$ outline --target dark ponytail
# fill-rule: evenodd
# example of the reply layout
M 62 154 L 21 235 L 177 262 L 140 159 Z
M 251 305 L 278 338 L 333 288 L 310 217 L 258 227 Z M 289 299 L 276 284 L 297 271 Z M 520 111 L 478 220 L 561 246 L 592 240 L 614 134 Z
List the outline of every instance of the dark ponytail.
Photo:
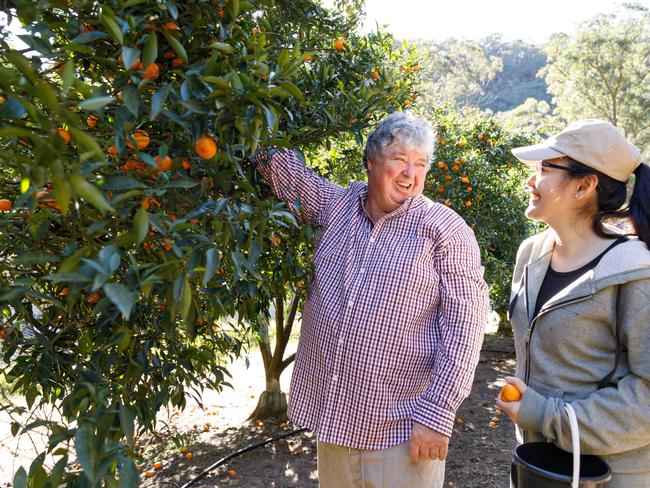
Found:
M 597 211 L 593 221 L 593 228 L 597 235 L 604 237 L 616 237 L 621 234 L 613 234 L 607 231 L 604 224 L 610 219 L 631 219 L 635 230 L 634 234 L 650 248 L 650 167 L 642 163 L 635 170 L 635 183 L 629 204 L 625 206 L 628 185 L 568 157 L 568 170 L 569 177 L 578 178 L 594 174 L 598 179 L 597 194 L 598 192 Z
M 641 163 L 634 172 L 635 176 L 635 182 L 629 205 L 629 212 L 636 231 L 637 235 L 646 245 L 650 250 L 650 167 L 645 164 Z

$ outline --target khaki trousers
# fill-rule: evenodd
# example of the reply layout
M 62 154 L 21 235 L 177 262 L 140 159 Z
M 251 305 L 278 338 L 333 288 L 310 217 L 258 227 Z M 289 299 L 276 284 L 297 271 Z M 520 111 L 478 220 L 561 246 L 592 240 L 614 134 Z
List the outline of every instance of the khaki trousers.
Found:
M 408 442 L 387 449 L 377 450 L 367 450 L 353 449 L 338 445 L 318 441 L 317 447 L 318 469 L 319 484 L 321 488 L 442 488 L 444 480 L 445 461 L 431 460 L 412 463 L 409 456 Z

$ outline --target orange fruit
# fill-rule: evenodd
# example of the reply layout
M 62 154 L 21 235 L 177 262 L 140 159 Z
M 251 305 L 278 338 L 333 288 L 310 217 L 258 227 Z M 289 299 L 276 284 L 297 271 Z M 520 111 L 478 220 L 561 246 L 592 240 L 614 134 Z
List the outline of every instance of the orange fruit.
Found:
M 151 205 L 150 200 L 146 198 L 144 198 L 141 202 L 141 207 L 145 209 L 149 209 Z
M 65 287 L 60 291 L 60 296 L 67 296 L 68 294 L 68 289 L 69 288 Z
M 204 159 L 210 159 L 216 155 L 217 149 L 216 143 L 213 138 L 207 135 L 204 135 L 198 139 L 195 145 L 195 150 L 198 155 Z
M 456 420 L 456 424 L 461 425 L 463 424 L 463 419 L 459 417 Z
M 191 452 L 187 452 L 184 457 L 186 458 L 184 459 L 191 460 L 193 458 L 193 454 Z
M 182 167 L 186 170 L 187 170 L 191 169 L 191 165 L 188 159 L 187 158 L 183 158 L 181 161 Z
M 181 448 L 180 446 L 180 452 L 184 453 L 188 451 L 188 448 L 186 446 L 182 446 Z
M 169 60 L 175 58 L 176 56 L 175 52 L 171 51 L 166 51 L 163 55 L 164 58 Z
M 119 91 L 116 95 L 116 96 L 118 100 L 122 101 L 124 100 L 124 96 L 122 91 Z
M 235 470 L 230 470 L 228 471 L 228 475 L 231 479 L 232 478 L 236 477 L 237 473 Z
M 478 137 L 479 140 L 484 140 L 485 138 L 486 137 L 482 134 L 479 134 Z
M 452 203 L 450 199 L 446 199 L 444 202 L 445 207 L 446 206 L 451 207 Z
M 92 304 L 94 304 L 100 301 L 102 297 L 101 292 L 98 291 L 90 297 L 88 298 L 88 302 Z
M 154 470 L 158 470 L 162 469 L 163 465 L 162 462 L 155 462 L 153 465 Z
M 346 46 L 345 40 L 341 38 L 338 38 L 334 43 L 334 48 L 338 51 L 343 51 L 345 48 L 345 44 Z
M 372 72 L 372 79 L 374 80 L 378 80 L 379 76 L 379 73 L 377 69 L 373 69 Z
M 451 181 L 451 175 L 445 175 L 444 177 L 445 181 Z
M 160 69 L 157 63 L 151 63 L 144 71 L 142 74 L 142 79 L 147 79 L 152 81 L 156 79 L 159 75 L 160 73 Z
M 89 128 L 95 128 L 100 118 L 94 115 L 89 115 L 86 121 Z
M 462 177 L 461 179 L 461 183 L 466 184 L 468 184 L 470 181 L 468 177 Z
M 2 105 L 5 101 L 5 97 L 1 95 L 0 96 L 0 105 Z
M 145 476 L 146 478 L 150 478 L 154 476 L 154 472 L 149 470 L 145 472 Z
M 172 250 L 172 243 L 168 240 L 164 240 L 163 243 L 164 250 L 168 252 Z M 209 427 L 208 428 L 209 430 Z
M 163 29 L 167 31 L 172 30 L 180 30 L 179 26 L 173 21 L 168 21 L 163 25 Z
M 460 170 L 460 166 L 459 165 L 455 165 L 452 167 L 452 171 L 455 173 L 456 173 Z
M 133 133 L 133 140 L 135 140 L 138 149 L 143 149 L 149 146 L 150 140 L 148 133 L 144 130 L 135 130 Z M 130 138 L 127 138 L 127 147 L 134 148 L 133 144 Z
M 57 132 L 58 135 L 64 140 L 66 144 L 69 144 L 71 140 L 71 138 L 70 134 L 67 130 L 63 129 L 58 129 Z
M 405 99 L 403 102 L 404 106 L 407 106 L 411 104 L 411 101 L 409 99 Z
M 156 156 L 155 160 L 156 164 L 160 170 L 164 172 L 169 170 L 172 166 L 172 159 L 168 156 Z
M 115 157 L 117 154 L 117 149 L 115 145 L 111 145 L 107 150 L 108 155 L 112 157 Z
M 465 206 L 468 207 L 470 207 L 472 205 L 471 200 L 470 202 L 469 200 L 465 202 Z
M 444 170 L 448 169 L 448 167 L 445 162 L 441 161 L 437 163 L 438 167 L 439 168 Z
M 309 55 L 305 57 L 305 61 L 307 62 L 311 62 L 313 59 L 313 55 Z
M 12 210 L 13 206 L 13 204 L 11 200 L 7 199 L 0 199 L 0 211 L 7 212 Z
M 181 58 L 177 57 L 173 59 L 171 63 L 172 65 L 172 67 L 179 67 L 183 65 L 184 63 L 184 62 Z
M 467 186 L 466 189 L 466 191 L 471 192 L 473 191 L 473 187 L 469 186 Z
M 519 401 L 521 398 L 521 394 L 517 388 L 513 384 L 508 383 L 501 388 L 500 394 L 500 398 L 505 402 L 510 402 Z

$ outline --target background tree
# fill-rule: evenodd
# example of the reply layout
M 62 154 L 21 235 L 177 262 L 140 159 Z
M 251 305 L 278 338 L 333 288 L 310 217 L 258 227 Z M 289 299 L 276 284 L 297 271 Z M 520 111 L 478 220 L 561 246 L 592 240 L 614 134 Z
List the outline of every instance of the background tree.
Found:
M 648 155 L 650 139 L 650 13 L 647 8 L 628 4 L 626 8 L 611 14 L 601 14 L 582 24 L 575 35 L 560 34 L 553 37 L 546 48 L 549 64 L 541 71 L 545 77 L 559 114 L 567 120 L 596 117 L 607 120 L 618 127 Z
M 296 219 L 270 195 L 247 160 L 260 145 L 286 145 L 316 151 L 341 134 L 361 132 L 378 117 L 410 103 L 413 74 L 394 69 L 406 61 L 389 36 L 356 34 L 358 1 L 336 12 L 311 1 L 165 0 L 117 0 L 15 1 L 15 11 L 28 33 L 20 37 L 30 48 L 21 52 L 8 45 L 6 29 L 0 33 L 0 155 L 3 165 L 0 192 L 11 208 L 0 216 L 0 300 L 3 306 L 3 358 L 9 367 L 1 372 L 32 408 L 50 405 L 60 408 L 62 421 L 11 425 L 15 435 L 42 425 L 49 434 L 49 444 L 27 470 L 19 469 L 13 485 L 135 486 L 139 480 L 135 465 L 138 432 L 154 429 L 156 414 L 164 404 L 183 408 L 189 395 L 199 398 L 202 388 L 220 389 L 227 378 L 227 361 L 240 352 L 244 335 L 261 322 L 278 294 L 292 292 L 301 277 L 275 268 L 302 262 L 302 247 L 286 246 L 280 260 L 275 236 L 284 243 L 297 242 Z M 10 404 L 2 407 L 16 412 L 20 408 Z

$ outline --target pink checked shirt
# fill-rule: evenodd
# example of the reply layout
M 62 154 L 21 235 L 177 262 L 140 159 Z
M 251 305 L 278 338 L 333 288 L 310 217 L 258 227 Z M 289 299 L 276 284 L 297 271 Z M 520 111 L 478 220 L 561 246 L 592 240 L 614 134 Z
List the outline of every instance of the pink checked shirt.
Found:
M 412 198 L 373 225 L 364 208 L 368 185 L 364 182 L 353 182 L 347 189 L 335 185 L 303 166 L 292 151 L 285 150 L 257 156 L 258 169 L 277 195 L 305 220 L 323 230 L 314 254 L 315 274 L 304 309 L 299 343 L 290 390 L 289 415 L 292 421 L 315 431 L 320 441 L 361 449 L 382 449 L 408 441 L 414 420 L 450 437 L 457 408 L 469 393 L 483 338 L 489 305 L 479 250 L 472 231 L 455 212 L 422 196 Z

